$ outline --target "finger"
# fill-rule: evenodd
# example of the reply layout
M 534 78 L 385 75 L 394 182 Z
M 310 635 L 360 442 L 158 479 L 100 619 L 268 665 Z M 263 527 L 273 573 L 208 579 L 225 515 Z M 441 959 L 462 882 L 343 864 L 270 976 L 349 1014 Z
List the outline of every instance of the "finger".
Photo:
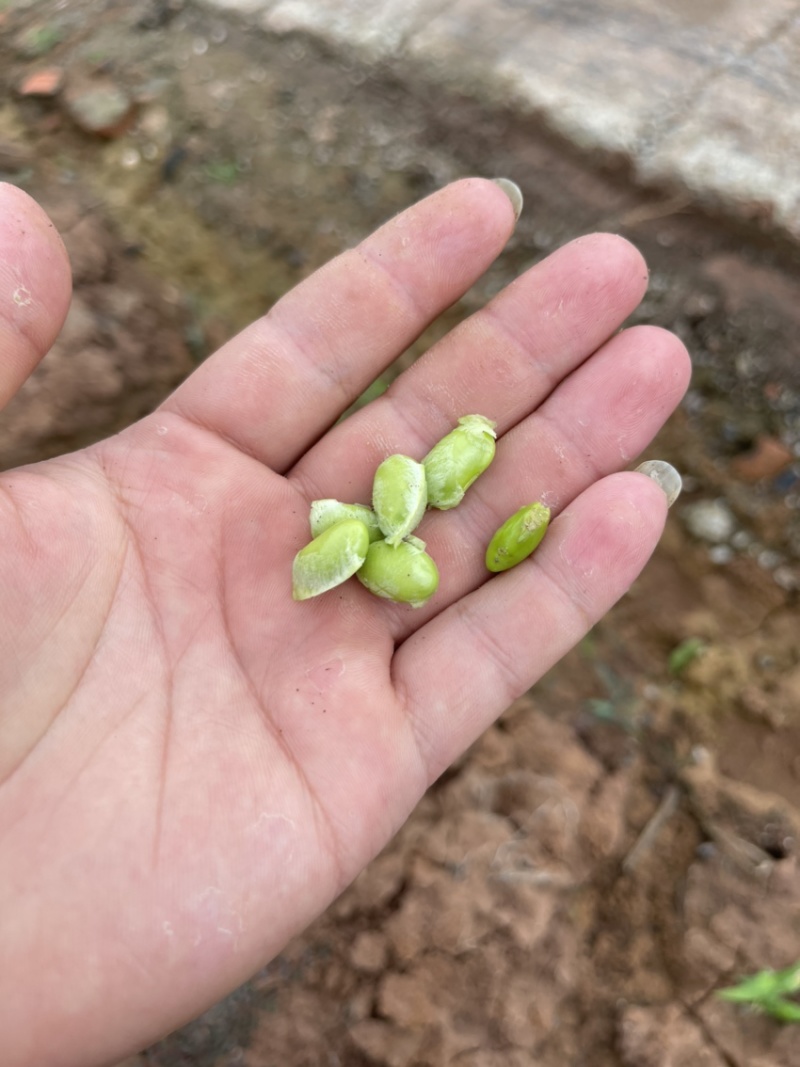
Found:
M 237 336 L 208 361 L 167 401 L 164 406 L 214 431 L 278 471 L 286 469 L 440 313 L 462 295 L 500 253 L 514 226 L 514 211 L 506 194 L 493 182 L 474 178 L 451 185 L 397 216 L 354 249 L 343 253 L 281 299 L 267 315 Z
M 435 599 L 413 617 L 399 612 L 395 634 L 399 640 L 439 611 L 488 579 L 484 552 L 495 530 L 520 507 L 538 500 L 547 505 L 554 516 L 594 482 L 630 464 L 646 448 L 685 394 L 691 371 L 688 353 L 678 337 L 655 327 L 635 327 L 616 336 L 561 384 L 536 412 L 502 437 L 491 469 L 472 487 L 461 506 L 449 512 L 431 511 L 417 531 L 438 563 L 442 579 Z
M 512 570 L 499 575 L 437 616 L 400 646 L 394 657 L 393 675 L 398 691 L 405 699 L 415 737 L 431 781 L 511 703 L 574 646 L 631 585 L 653 551 L 662 531 L 667 508 L 664 493 L 646 476 L 630 472 L 611 476 L 585 490 L 557 519 L 535 555 Z
M 485 566 L 485 550 L 496 528 L 523 505 L 542 500 L 555 516 L 591 484 L 631 463 L 647 446 L 683 397 L 692 370 L 686 349 L 676 336 L 656 327 L 634 327 L 617 335 L 563 381 L 532 416 L 522 421 L 500 439 L 492 467 L 472 486 L 460 507 L 443 513 L 432 509 L 415 531 L 425 542 L 440 571 L 439 589 L 427 604 L 411 613 L 406 607 L 387 604 L 383 609 L 395 641 L 401 641 L 431 618 L 491 578 Z
M 62 241 L 45 213 L 26 193 L 8 183 L 0 183 L 0 408 L 4 407 L 15 394 L 54 342 L 66 316 L 71 292 L 71 276 L 68 257 Z
M 392 451 L 420 457 L 466 413 L 479 413 L 496 420 L 501 435 L 536 408 L 553 389 L 618 329 L 642 298 L 646 285 L 647 269 L 638 251 L 623 239 L 607 235 L 594 235 L 572 242 L 524 274 L 482 309 L 449 334 L 394 383 L 386 394 L 334 429 L 298 463 L 291 476 L 311 499 L 321 496 L 351 499 L 348 494 L 368 495 L 375 467 Z

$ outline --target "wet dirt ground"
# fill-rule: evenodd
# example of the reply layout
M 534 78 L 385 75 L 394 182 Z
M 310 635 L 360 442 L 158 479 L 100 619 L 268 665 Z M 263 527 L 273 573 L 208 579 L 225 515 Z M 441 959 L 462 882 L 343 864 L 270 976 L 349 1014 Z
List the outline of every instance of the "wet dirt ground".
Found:
M 800 1030 L 718 1001 L 713 992 L 743 974 L 800 960 L 800 653 L 797 639 L 800 527 L 800 255 L 762 228 L 704 216 L 679 189 L 634 189 L 622 161 L 583 158 L 530 120 L 446 92 L 398 67 L 366 68 L 300 37 L 278 38 L 180 2 L 9 4 L 0 2 L 0 172 L 41 199 L 65 235 L 75 270 L 77 296 L 63 337 L 0 422 L 0 463 L 7 467 L 85 444 L 150 410 L 196 363 L 315 268 L 420 196 L 463 174 L 508 175 L 522 186 L 526 204 L 517 232 L 499 261 L 369 392 L 374 395 L 437 337 L 529 265 L 575 235 L 602 228 L 624 233 L 643 250 L 652 268 L 650 292 L 634 318 L 676 330 L 691 350 L 696 370 L 687 400 L 648 454 L 672 460 L 687 478 L 656 555 L 633 589 L 583 643 L 508 712 L 430 791 L 401 834 L 329 911 L 246 986 L 196 1022 L 127 1062 L 128 1067 L 298 1067 L 302 1065 L 520 1067 L 591 1063 L 595 1067 L 791 1067 L 800 1063 Z M 125 92 L 129 103 L 111 137 L 89 133 L 80 100 L 98 89 Z M 64 71 L 64 86 L 48 97 L 19 93 L 30 74 L 54 67 Z

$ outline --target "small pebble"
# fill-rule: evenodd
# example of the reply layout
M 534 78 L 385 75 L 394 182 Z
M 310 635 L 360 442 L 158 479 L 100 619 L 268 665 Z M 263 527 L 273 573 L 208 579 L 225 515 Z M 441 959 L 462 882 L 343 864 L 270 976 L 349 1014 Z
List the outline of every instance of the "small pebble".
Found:
M 691 504 L 683 509 L 682 517 L 691 534 L 699 539 L 713 543 L 719 543 L 727 541 L 734 534 L 736 523 L 735 518 L 730 508 L 723 499 L 701 501 Z
M 772 571 L 785 562 L 784 557 L 779 553 L 773 550 L 765 549 L 759 553 L 757 560 L 758 564 L 762 569 Z
M 776 584 L 781 588 L 787 591 L 791 591 L 800 588 L 800 579 L 796 573 L 788 566 L 779 566 L 773 573 L 773 578 Z
M 733 557 L 733 550 L 728 544 L 718 544 L 710 548 L 708 554 L 709 560 L 716 565 L 723 565 L 729 563 Z
M 86 132 L 106 137 L 116 136 L 124 130 L 132 118 L 135 110 L 132 100 L 120 87 L 108 82 L 104 82 L 66 93 L 65 106 L 70 116 L 77 126 Z

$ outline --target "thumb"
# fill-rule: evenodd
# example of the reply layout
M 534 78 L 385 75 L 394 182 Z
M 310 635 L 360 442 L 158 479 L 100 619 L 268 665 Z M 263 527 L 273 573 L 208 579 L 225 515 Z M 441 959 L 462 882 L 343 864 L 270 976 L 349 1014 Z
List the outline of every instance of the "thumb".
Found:
M 15 394 L 54 342 L 66 316 L 71 293 L 71 273 L 66 250 L 52 223 L 33 199 L 12 184 L 0 183 L 0 408 L 4 407 Z

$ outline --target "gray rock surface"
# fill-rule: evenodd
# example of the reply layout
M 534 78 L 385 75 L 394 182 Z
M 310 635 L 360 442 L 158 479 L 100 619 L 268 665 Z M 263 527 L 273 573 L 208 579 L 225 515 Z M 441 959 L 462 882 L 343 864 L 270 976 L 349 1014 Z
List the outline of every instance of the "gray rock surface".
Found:
M 536 113 L 550 128 L 580 148 L 627 159 L 637 180 L 675 188 L 694 200 L 772 225 L 796 238 L 800 236 L 800 5 L 796 0 L 668 0 L 520 0 L 202 0 L 219 9 L 240 11 L 274 34 L 308 33 L 370 60 L 411 65 L 426 77 L 528 113 Z

